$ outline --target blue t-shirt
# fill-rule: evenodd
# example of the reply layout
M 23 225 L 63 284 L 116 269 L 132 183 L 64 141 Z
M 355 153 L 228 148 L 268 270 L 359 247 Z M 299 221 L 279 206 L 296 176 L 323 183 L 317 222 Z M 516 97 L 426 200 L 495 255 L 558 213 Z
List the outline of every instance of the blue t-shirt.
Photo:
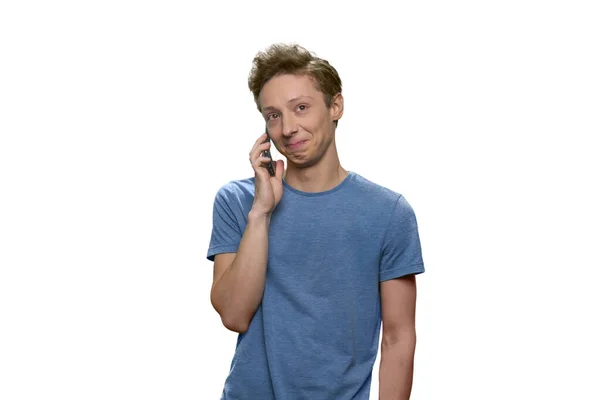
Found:
M 317 193 L 303 192 L 293 188 L 284 181 L 284 191 L 282 199 L 272 214 L 269 231 L 268 261 L 263 299 L 245 333 L 239 335 L 229 374 L 224 385 L 222 400 L 369 400 L 373 366 L 378 352 L 381 318 L 379 282 L 407 275 L 424 272 L 417 222 L 412 208 L 403 196 L 350 171 L 344 181 L 331 190 Z M 254 194 L 254 178 L 228 182 L 218 190 L 214 202 L 212 234 L 207 258 L 212 261 L 217 253 L 237 252 L 246 225 Z

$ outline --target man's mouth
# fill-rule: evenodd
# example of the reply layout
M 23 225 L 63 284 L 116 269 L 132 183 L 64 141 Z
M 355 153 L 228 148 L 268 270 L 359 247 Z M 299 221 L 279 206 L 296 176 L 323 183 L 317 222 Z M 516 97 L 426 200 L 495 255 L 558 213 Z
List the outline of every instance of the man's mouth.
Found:
M 302 146 L 307 140 L 303 140 L 301 141 L 300 141 L 288 144 L 285 146 L 291 149 L 296 149 Z

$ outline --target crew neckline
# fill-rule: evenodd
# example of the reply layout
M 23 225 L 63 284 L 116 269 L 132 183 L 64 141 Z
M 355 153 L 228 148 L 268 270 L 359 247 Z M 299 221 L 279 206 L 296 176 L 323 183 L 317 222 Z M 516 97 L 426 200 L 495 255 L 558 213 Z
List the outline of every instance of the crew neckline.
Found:
M 328 195 L 336 192 L 340 190 L 350 182 L 354 178 L 356 174 L 352 171 L 348 171 L 347 176 L 336 186 L 328 190 L 319 192 L 307 192 L 296 189 L 289 185 L 284 179 L 282 180 L 284 188 L 298 195 L 309 197 L 316 197 Z

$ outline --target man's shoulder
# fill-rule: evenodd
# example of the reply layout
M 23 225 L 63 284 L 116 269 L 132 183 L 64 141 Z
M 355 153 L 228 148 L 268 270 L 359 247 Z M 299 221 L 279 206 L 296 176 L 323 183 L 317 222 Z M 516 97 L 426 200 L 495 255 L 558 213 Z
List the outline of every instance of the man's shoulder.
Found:
M 254 177 L 250 177 L 248 178 L 244 178 L 231 180 L 224 184 L 219 187 L 217 191 L 215 196 L 217 201 L 232 201 L 238 200 L 238 201 L 254 197 L 255 188 L 254 183 Z
M 384 184 L 378 183 L 358 173 L 354 172 L 354 186 L 356 191 L 372 201 L 377 201 L 390 202 L 395 204 L 402 195 L 401 193 Z

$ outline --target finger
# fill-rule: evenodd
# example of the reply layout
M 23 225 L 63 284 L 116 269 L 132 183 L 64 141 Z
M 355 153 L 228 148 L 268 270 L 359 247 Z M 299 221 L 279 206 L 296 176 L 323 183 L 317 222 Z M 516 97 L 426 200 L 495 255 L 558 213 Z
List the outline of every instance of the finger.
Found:
M 252 149 L 250 152 L 250 155 L 255 154 L 260 151 L 264 150 L 270 147 L 271 146 L 271 142 L 263 142 L 265 143 L 256 144 Z
M 262 155 L 263 152 L 271 147 L 271 143 L 269 142 L 259 145 L 257 148 L 253 149 L 253 151 L 250 155 L 251 160 L 253 160 Z
M 259 143 L 265 142 L 265 141 L 268 137 L 266 133 L 264 133 L 260 135 L 257 140 L 256 143 L 261 144 Z
M 261 166 L 265 166 L 272 161 L 269 157 L 261 156 L 257 158 L 256 165 Z
M 271 159 L 267 157 L 263 156 L 258 156 L 252 163 L 252 165 L 254 169 L 261 169 L 266 166 L 267 163 L 271 162 Z
M 251 155 L 259 145 L 260 146 L 263 142 L 264 143 L 267 138 L 267 137 L 266 133 L 264 133 L 256 140 L 250 152 Z
M 261 185 L 268 185 L 269 180 L 270 178 L 270 174 L 267 169 L 263 164 L 259 164 L 255 166 L 252 167 L 254 168 L 256 180 L 262 182 Z
M 268 173 L 264 167 L 263 164 L 260 159 L 256 159 L 252 164 L 252 167 L 255 172 L 256 175 L 262 177 L 261 180 L 264 179 L 268 179 L 269 174 Z M 267 173 L 265 176 L 265 172 Z
M 271 158 L 270 158 L 266 156 L 261 155 L 257 157 L 257 160 L 262 163 L 269 161 L 269 162 L 272 161 Z

